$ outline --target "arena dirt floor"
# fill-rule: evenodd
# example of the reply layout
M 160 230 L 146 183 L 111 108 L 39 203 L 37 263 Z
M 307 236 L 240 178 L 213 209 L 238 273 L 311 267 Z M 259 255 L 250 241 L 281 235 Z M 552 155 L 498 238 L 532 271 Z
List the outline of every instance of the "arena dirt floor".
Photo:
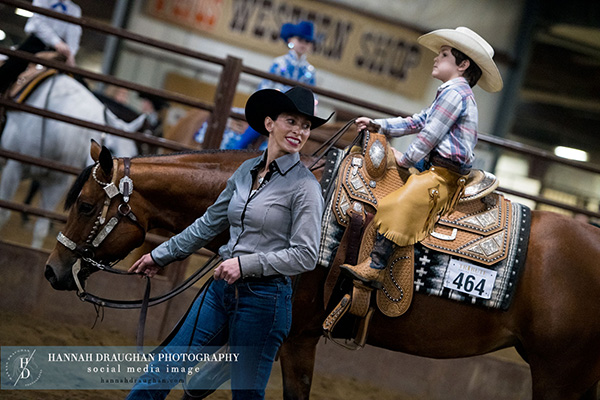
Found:
M 510 349 L 490 355 L 458 360 L 431 360 L 369 347 L 355 352 L 343 349 L 323 340 L 319 345 L 311 395 L 312 400 L 394 400 L 481 399 L 486 398 L 517 400 L 531 398 L 528 366 Z M 0 346 L 47 346 L 132 345 L 133 338 L 116 329 L 98 328 L 92 330 L 88 322 L 59 321 L 36 314 L 25 313 L 0 307 Z M 128 392 L 116 390 L 96 391 L 67 391 L 1 390 L 0 399 L 17 400 L 26 399 L 92 399 L 96 400 L 123 399 Z M 12 212 L 10 221 L 0 232 L 0 240 L 26 245 L 30 244 L 33 219 L 23 224 L 20 214 Z M 267 391 L 266 399 L 282 399 L 282 382 L 280 368 L 276 362 Z M 62 226 L 58 223 L 53 226 L 43 248 L 51 250 L 56 242 L 54 238 Z M 219 389 L 209 399 L 227 399 L 231 397 L 229 391 Z M 487 393 L 495 393 L 491 398 L 481 394 L 481 382 L 485 382 Z M 173 391 L 167 399 L 180 399 L 182 391 Z M 22 188 L 15 201 L 21 201 L 24 196 Z M 3 280 L 0 268 L 0 286 Z M 157 345 L 147 341 L 147 345 Z M 3 295 L 0 287 L 0 300 Z

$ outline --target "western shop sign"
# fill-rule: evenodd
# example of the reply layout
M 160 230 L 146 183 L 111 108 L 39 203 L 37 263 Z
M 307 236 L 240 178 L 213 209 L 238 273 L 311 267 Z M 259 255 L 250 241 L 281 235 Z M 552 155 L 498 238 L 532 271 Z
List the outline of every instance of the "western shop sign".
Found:
M 308 59 L 318 68 L 401 93 L 410 98 L 421 98 L 429 78 L 434 54 L 417 44 L 419 33 L 342 8 L 309 0 L 149 0 L 146 11 L 149 15 L 238 46 L 277 56 L 286 52 L 279 36 L 280 27 L 283 23 L 307 20 L 314 22 L 317 41 L 313 54 Z

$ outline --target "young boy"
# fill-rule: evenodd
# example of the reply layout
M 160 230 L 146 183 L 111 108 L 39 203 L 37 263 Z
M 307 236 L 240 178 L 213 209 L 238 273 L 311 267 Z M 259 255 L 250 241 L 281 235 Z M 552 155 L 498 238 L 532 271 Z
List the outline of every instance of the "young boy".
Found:
M 477 139 L 478 112 L 471 87 L 477 84 L 488 92 L 500 91 L 503 85 L 501 76 L 492 58 L 495 51 L 484 39 L 468 28 L 460 27 L 454 29 L 439 29 L 417 38 L 420 44 L 437 53 L 431 75 L 443 83 L 438 89 L 435 100 L 430 107 L 410 117 L 373 120 L 362 116 L 355 121 L 359 129 L 380 130 L 391 138 L 414 133 L 419 133 L 404 154 L 393 149 L 397 163 L 401 167 L 408 168 L 423 160 L 428 169 L 418 174 L 411 175 L 404 186 L 388 195 L 381 201 L 373 222 L 373 228 L 377 229 L 377 237 L 370 257 L 355 266 L 343 265 L 342 269 L 354 277 L 375 288 L 381 288 L 386 263 L 395 246 L 404 246 L 416 243 L 429 235 L 438 217 L 451 212 L 462 192 L 474 158 L 473 152 Z

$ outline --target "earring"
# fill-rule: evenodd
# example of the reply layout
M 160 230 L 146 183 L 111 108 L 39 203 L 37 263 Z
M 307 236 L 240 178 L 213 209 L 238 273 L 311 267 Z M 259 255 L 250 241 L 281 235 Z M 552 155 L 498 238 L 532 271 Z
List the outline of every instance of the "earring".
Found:
M 291 49 L 295 48 L 294 47 L 294 43 L 290 42 L 288 44 L 288 48 Z

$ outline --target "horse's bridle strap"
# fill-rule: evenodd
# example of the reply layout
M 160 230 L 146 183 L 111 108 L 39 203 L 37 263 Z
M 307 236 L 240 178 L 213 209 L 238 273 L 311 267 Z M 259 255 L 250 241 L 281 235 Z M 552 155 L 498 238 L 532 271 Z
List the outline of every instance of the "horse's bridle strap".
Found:
M 145 229 L 140 224 L 134 213 L 132 211 L 128 201 L 133 189 L 133 182 L 129 176 L 130 170 L 130 158 L 124 158 L 124 175 L 119 184 L 119 189 L 115 183 L 117 181 L 118 159 L 113 159 L 113 172 L 111 182 L 101 182 L 96 174 L 100 164 L 97 164 L 94 168 L 92 174 L 94 180 L 103 187 L 106 195 L 102 211 L 99 216 L 94 229 L 91 231 L 86 244 L 80 247 L 72 240 L 60 231 L 56 240 L 84 260 L 102 270 L 111 271 L 114 269 L 109 265 L 104 265 L 92 259 L 93 255 L 86 253 L 86 249 L 97 248 L 114 229 L 122 217 L 126 216 L 145 233 Z M 117 208 L 117 215 L 110 218 L 108 222 L 104 224 L 106 217 L 112 199 L 120 193 L 123 197 L 123 201 Z M 95 234 L 97 227 L 103 224 L 101 231 Z
M 72 251 L 75 251 L 77 247 L 76 243 L 67 237 L 61 232 L 59 232 L 57 236 L 57 241 L 63 245 L 68 249 Z

